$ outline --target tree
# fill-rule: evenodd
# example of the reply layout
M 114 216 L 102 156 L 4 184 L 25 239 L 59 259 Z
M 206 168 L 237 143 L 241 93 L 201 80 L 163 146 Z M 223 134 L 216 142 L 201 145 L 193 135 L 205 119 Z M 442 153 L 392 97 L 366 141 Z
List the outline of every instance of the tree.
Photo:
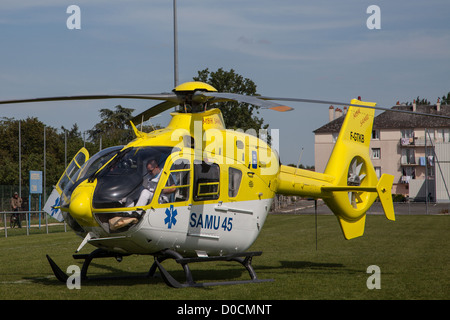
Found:
M 59 134 L 55 128 L 46 125 L 34 117 L 30 117 L 25 120 L 20 120 L 21 148 L 21 182 L 24 187 L 29 185 L 29 179 L 28 172 L 31 170 L 43 171 L 44 167 L 44 129 L 45 127 L 46 149 L 46 173 L 47 191 L 51 189 L 51 185 L 56 183 L 64 169 L 64 140 L 63 136 Z M 9 185 L 19 185 L 19 120 L 4 118 L 0 122 L 0 184 Z
M 417 105 L 430 105 L 430 102 L 426 99 L 420 99 L 420 98 L 418 95 L 417 98 L 415 100 Z
M 449 103 L 450 105 L 450 92 L 448 92 L 447 95 L 443 95 L 442 100 L 442 104 L 448 105 Z
M 132 113 L 134 109 L 121 107 L 121 105 L 116 105 L 115 110 L 105 109 L 101 109 L 100 112 L 101 121 L 94 126 L 94 128 L 88 131 L 89 139 L 95 144 L 99 143 L 100 137 L 102 140 L 102 148 L 129 143 L 133 138 L 133 134 L 129 124 L 132 117 Z
M 232 69 L 229 71 L 224 71 L 223 68 L 219 68 L 216 72 L 210 72 L 208 68 L 198 71 L 198 76 L 193 77 L 194 81 L 201 81 L 210 84 L 220 92 L 225 92 L 249 95 L 257 95 L 256 90 L 256 85 L 253 81 L 238 74 Z M 221 110 L 227 128 L 234 129 L 241 129 L 245 131 L 249 129 L 253 129 L 257 132 L 261 129 L 268 129 L 268 124 L 263 125 L 264 121 L 263 118 L 259 118 L 253 114 L 259 114 L 259 107 L 243 103 L 233 102 L 227 102 L 225 103 L 219 103 L 215 105 Z
M 68 164 L 71 160 L 82 147 L 86 147 L 86 148 L 91 156 L 96 153 L 99 149 L 98 145 L 96 145 L 89 141 L 84 141 L 83 136 L 77 124 L 75 123 L 70 130 L 65 128 L 63 125 L 61 128 L 62 131 L 61 135 L 63 144 L 67 138 L 67 158 L 66 160 Z

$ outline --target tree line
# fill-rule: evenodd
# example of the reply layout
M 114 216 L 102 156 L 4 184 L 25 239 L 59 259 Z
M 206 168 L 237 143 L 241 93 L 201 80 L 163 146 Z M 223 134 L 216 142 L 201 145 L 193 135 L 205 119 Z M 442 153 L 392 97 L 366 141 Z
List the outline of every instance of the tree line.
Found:
M 123 125 L 101 131 L 101 128 L 112 125 L 105 117 L 89 131 L 87 136 L 84 136 L 75 123 L 70 130 L 63 127 L 59 129 L 46 125 L 36 117 L 29 117 L 23 120 L 3 117 L 0 121 L 0 185 L 19 185 L 19 170 L 21 170 L 20 181 L 23 187 L 29 185 L 28 171 L 43 171 L 45 166 L 47 187 L 55 185 L 64 170 L 66 163 L 70 162 L 78 150 L 85 146 L 90 154 L 94 154 L 102 148 L 126 143 L 132 140 L 128 125 Z M 113 110 L 109 110 L 115 115 L 122 112 L 124 108 L 119 105 Z M 44 134 L 45 136 L 45 164 L 44 161 Z M 127 109 L 131 118 L 131 109 Z

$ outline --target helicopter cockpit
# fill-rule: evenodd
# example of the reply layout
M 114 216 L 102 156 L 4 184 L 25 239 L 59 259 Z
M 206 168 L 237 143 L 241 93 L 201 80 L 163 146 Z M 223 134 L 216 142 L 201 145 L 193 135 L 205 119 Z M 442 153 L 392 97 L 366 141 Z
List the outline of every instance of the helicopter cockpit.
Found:
M 220 168 L 218 164 L 204 160 L 194 160 L 194 154 L 189 149 L 183 150 L 177 147 L 157 146 L 141 146 L 124 148 L 120 146 L 106 149 L 96 154 L 82 165 L 84 154 L 80 152 L 74 159 L 78 165 L 72 171 L 70 164 L 61 181 L 65 181 L 67 176 L 69 183 L 65 184 L 63 207 L 69 208 L 73 191 L 84 181 L 87 181 L 87 187 L 91 186 L 87 199 L 89 199 L 89 209 L 91 216 L 106 233 L 117 233 L 124 232 L 138 225 L 145 213 L 150 207 L 157 208 L 173 203 L 201 202 L 220 199 Z M 242 178 L 242 171 L 231 165 L 228 171 L 229 181 L 228 198 L 236 199 Z M 75 219 L 71 219 L 71 213 L 66 209 L 67 219 L 72 221 L 71 226 L 74 230 L 83 231 Z
M 87 150 L 83 149 L 79 151 L 67 168 L 58 183 L 58 186 L 61 191 L 61 199 L 60 206 L 63 208 L 68 208 L 69 206 L 72 194 L 76 187 L 84 181 L 88 179 L 121 150 L 124 146 L 115 146 L 104 149 L 93 156 L 86 161 L 88 157 Z M 78 232 L 83 232 L 83 230 L 79 224 L 72 217 L 67 211 L 63 211 L 64 219 L 72 229 Z
M 93 198 L 93 207 L 98 209 L 105 208 L 109 208 L 132 207 L 138 200 L 142 189 L 146 188 L 145 180 L 151 179 L 157 181 L 152 175 L 159 174 L 164 165 L 167 158 L 174 149 L 171 147 L 137 147 L 126 149 L 122 151 L 106 166 L 94 177 L 97 178 L 97 186 Z M 153 173 L 147 169 L 147 165 L 151 160 L 157 168 Z
M 66 206 L 69 204 L 72 192 L 79 184 L 89 178 L 106 163 L 121 150 L 124 146 L 116 146 L 107 148 L 97 153 L 87 161 L 85 162 L 86 157 L 83 152 L 79 152 L 74 159 L 69 165 L 58 184 L 64 195 L 62 198 L 61 206 Z
M 121 151 L 117 156 L 108 163 L 104 168 L 94 175 L 91 179 L 97 179 L 97 185 L 93 195 L 93 201 L 94 215 L 97 221 L 108 232 L 125 231 L 130 227 L 138 223 L 143 214 L 142 208 L 151 202 L 158 185 L 166 160 L 171 153 L 179 150 L 172 147 L 133 147 Z M 164 188 L 160 196 L 159 202 L 168 202 L 169 193 L 173 193 L 175 189 Z M 122 208 L 134 208 L 136 209 L 124 210 L 115 211 Z M 100 209 L 114 209 L 106 212 Z

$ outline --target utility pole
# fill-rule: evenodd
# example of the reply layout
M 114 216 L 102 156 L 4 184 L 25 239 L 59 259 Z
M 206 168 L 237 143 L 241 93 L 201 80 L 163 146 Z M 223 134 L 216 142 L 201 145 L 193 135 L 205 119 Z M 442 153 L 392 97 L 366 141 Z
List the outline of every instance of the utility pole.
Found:
M 43 131 L 44 145 L 43 156 L 44 160 L 43 167 L 44 170 L 43 175 L 43 192 L 44 196 L 43 199 L 45 204 L 46 200 L 46 127 L 44 124 L 44 133 Z M 40 207 L 39 209 L 41 209 Z
M 19 197 L 21 197 L 22 186 L 21 181 L 21 121 L 20 119 L 18 124 L 19 138 L 19 173 L 19 187 L 18 194 L 19 192 Z M 6 230 L 6 227 L 5 228 Z
M 178 49 L 177 30 L 177 15 L 176 4 L 176 0 L 173 0 L 173 14 L 174 40 L 174 87 L 178 86 Z

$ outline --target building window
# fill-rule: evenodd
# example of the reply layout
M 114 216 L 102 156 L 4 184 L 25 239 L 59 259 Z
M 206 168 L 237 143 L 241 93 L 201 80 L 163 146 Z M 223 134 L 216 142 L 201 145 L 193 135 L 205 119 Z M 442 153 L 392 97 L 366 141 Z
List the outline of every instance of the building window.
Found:
M 381 157 L 381 149 L 379 148 L 372 148 L 372 159 L 380 159 Z
M 401 164 L 404 165 L 416 164 L 415 156 L 415 152 L 414 149 L 408 148 L 404 149 L 402 149 Z
M 378 130 L 372 130 L 372 139 L 375 140 L 379 140 L 380 138 L 380 131 Z
M 401 178 L 401 183 L 404 183 L 409 184 L 409 183 L 411 179 L 415 179 L 415 169 L 411 167 L 404 167 L 402 170 L 402 174 L 403 174 Z
M 450 129 L 437 129 L 437 141 L 440 142 L 450 142 Z
M 435 133 L 434 129 L 425 129 L 426 141 L 434 142 L 435 138 Z
M 414 138 L 414 130 L 412 129 L 402 129 L 401 132 L 401 138 Z
M 332 141 L 334 144 L 337 140 L 339 133 L 338 132 L 336 133 L 332 133 Z
M 376 174 L 377 178 L 379 179 L 381 176 L 381 167 L 374 167 Z

